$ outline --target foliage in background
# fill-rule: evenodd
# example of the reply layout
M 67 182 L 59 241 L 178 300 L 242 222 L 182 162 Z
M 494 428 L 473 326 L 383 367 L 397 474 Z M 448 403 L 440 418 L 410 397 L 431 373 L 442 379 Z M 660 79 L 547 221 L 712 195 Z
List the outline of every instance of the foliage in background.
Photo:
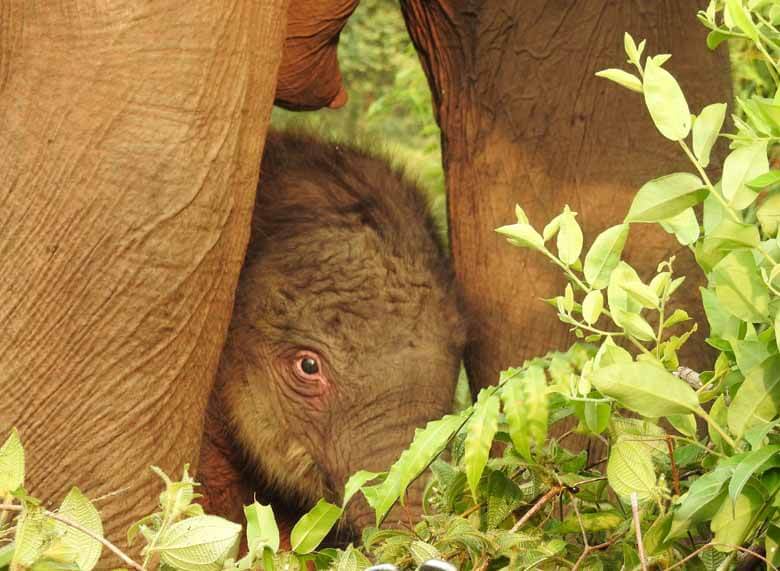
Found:
M 272 125 L 277 127 L 302 126 L 318 131 L 331 138 L 381 143 L 413 177 L 417 177 L 430 196 L 438 223 L 446 235 L 446 214 L 439 130 L 434 120 L 430 90 L 405 26 L 398 2 L 394 0 L 363 0 L 347 23 L 339 42 L 339 58 L 344 85 L 349 95 L 348 104 L 339 110 L 325 109 L 313 112 L 290 112 L 275 107 L 272 117 Z

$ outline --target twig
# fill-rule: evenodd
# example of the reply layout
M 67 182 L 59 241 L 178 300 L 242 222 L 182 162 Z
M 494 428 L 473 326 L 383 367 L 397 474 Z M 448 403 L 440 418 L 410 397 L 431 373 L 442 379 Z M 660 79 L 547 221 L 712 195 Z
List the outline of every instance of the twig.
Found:
M 563 486 L 555 485 L 536 502 L 515 524 L 510 531 L 511 533 L 515 533 L 524 525 L 547 503 L 563 491 Z
M 103 545 L 118 557 L 125 563 L 138 571 L 147 571 L 143 567 L 123 552 L 111 542 L 79 524 L 59 514 L 47 510 L 43 510 L 44 515 L 58 521 L 83 533 Z M 22 512 L 24 508 L 20 505 L 6 504 L 0 504 L 0 510 L 18 512 Z
M 680 481 L 679 473 L 674 456 L 674 440 L 671 436 L 667 435 L 666 441 L 668 449 L 671 466 L 673 481 L 673 485 L 676 496 L 681 496 Z
M 614 539 L 597 545 L 591 546 L 586 546 L 583 552 L 575 563 L 571 571 L 577 571 L 586 558 L 593 552 L 608 548 L 614 543 Z
M 640 523 L 638 503 L 638 498 L 636 492 L 633 492 L 630 497 L 637 545 L 639 558 L 641 563 L 642 571 L 647 571 L 648 568 L 643 543 Z
M 687 562 L 697 556 L 702 552 L 708 549 L 718 546 L 728 547 L 750 555 L 759 559 L 766 564 L 768 568 L 774 571 L 778 571 L 778 568 L 762 555 L 749 549 L 740 546 L 718 543 L 711 542 L 705 544 L 675 564 L 667 568 L 666 571 L 670 571 L 685 564 Z

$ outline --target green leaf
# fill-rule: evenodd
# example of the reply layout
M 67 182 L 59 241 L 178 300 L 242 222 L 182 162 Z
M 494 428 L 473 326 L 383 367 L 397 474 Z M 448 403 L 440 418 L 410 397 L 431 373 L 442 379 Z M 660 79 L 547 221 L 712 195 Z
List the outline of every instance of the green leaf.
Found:
M 671 513 L 659 516 L 643 534 L 643 541 L 646 554 L 650 556 L 658 555 L 669 548 L 669 540 L 666 539 L 671 527 L 673 517 Z
M 725 5 L 725 9 L 733 23 L 737 27 L 754 42 L 759 42 L 759 34 L 753 22 L 749 11 L 745 9 L 741 0 L 726 0 Z
M 747 454 L 736 467 L 728 487 L 729 497 L 735 502 L 750 478 L 755 474 L 761 474 L 767 467 L 777 467 L 780 460 L 780 446 L 772 445 L 754 451 Z
M 710 528 L 714 535 L 713 540 L 716 550 L 728 552 L 733 550 L 732 545 L 742 545 L 753 527 L 758 523 L 755 517 L 764 505 L 763 495 L 755 488 L 748 486 L 737 499 L 734 506 L 729 502 L 723 502 L 711 522 Z
M 633 361 L 630 353 L 621 347 L 615 344 L 611 337 L 607 337 L 599 349 L 594 359 L 594 368 L 610 366 L 609 365 L 630 363 Z
M 684 95 L 679 85 L 673 76 L 659 65 L 651 58 L 647 58 L 645 66 L 643 88 L 646 105 L 657 128 L 662 135 L 670 140 L 677 141 L 685 139 L 689 134 L 691 127 L 691 113 Z
M 621 285 L 628 295 L 641 306 L 646 308 L 657 309 L 659 306 L 659 299 L 653 288 L 650 287 L 644 284 L 640 281 L 628 281 L 621 284 Z
M 695 416 L 691 414 L 685 415 L 673 415 L 667 416 L 667 419 L 674 428 L 683 435 L 688 436 L 695 439 L 697 434 L 697 428 Z
M 756 199 L 757 193 L 746 184 L 769 170 L 766 141 L 756 141 L 746 146 L 740 147 L 731 152 L 724 161 L 722 181 L 722 190 L 724 198 L 735 208 L 739 210 L 746 208 Z
M 689 245 L 695 243 L 698 239 L 700 235 L 700 227 L 695 213 L 693 208 L 687 208 L 678 214 L 660 222 L 663 229 L 669 233 L 674 234 L 676 238 L 681 245 Z
M 780 170 L 771 170 L 747 182 L 746 185 L 753 190 L 760 191 L 770 186 L 774 186 L 780 184 Z
M 82 571 L 90 571 L 96 566 L 102 551 L 102 544 L 81 531 L 69 526 L 58 520 L 55 525 L 57 533 L 61 535 L 59 541 L 66 550 L 70 550 L 78 555 L 75 562 Z M 99 537 L 103 537 L 103 527 L 99 513 L 87 497 L 83 495 L 79 489 L 73 487 L 64 499 L 60 507 L 59 515 L 83 527 Z
M 386 479 L 378 485 L 367 487 L 363 487 L 362 491 L 369 504 L 375 510 L 378 527 L 393 505 L 405 492 L 408 485 L 420 475 L 426 468 L 441 452 L 452 437 L 460 428 L 464 421 L 464 414 L 470 410 L 466 409 L 463 413 L 456 415 L 447 415 L 441 419 L 429 422 L 424 429 L 416 429 L 413 441 L 390 469 Z
M 182 571 L 220 571 L 226 559 L 236 557 L 238 550 L 241 531 L 241 526 L 216 516 L 204 515 L 185 519 L 175 523 L 163 531 L 154 549 L 158 552 L 163 563 Z
M 591 325 L 597 322 L 602 313 L 604 302 L 603 294 L 597 290 L 593 290 L 587 294 L 582 303 L 582 315 L 586 322 Z
M 720 44 L 729 39 L 730 36 L 718 30 L 713 30 L 708 33 L 706 41 L 707 45 L 710 50 L 715 50 Z
M 653 495 L 656 484 L 656 478 L 649 450 L 639 443 L 623 440 L 613 446 L 610 453 L 607 468 L 607 474 L 608 482 L 616 494 L 624 498 L 629 497 L 632 493 L 636 493 L 639 500 L 646 500 Z
M 529 220 L 526 214 L 520 205 L 516 203 L 515 208 L 515 213 L 518 224 L 522 224 L 529 225 Z
M 774 355 L 759 366 L 752 369 L 745 378 L 728 409 L 728 424 L 731 431 L 736 437 L 742 437 L 746 430 L 758 425 L 770 422 L 776 417 L 780 408 L 780 356 Z
M 718 300 L 727 311 L 739 319 L 749 322 L 769 322 L 769 291 L 761 279 L 756 262 L 751 252 L 746 250 L 733 250 L 714 267 L 709 280 L 714 286 L 716 296 Z
M 409 546 L 409 551 L 416 565 L 421 565 L 425 562 L 434 559 L 440 559 L 441 555 L 438 549 L 431 544 L 418 540 L 414 540 Z
M 614 399 L 627 408 L 648 417 L 657 417 L 690 413 L 699 409 L 698 399 L 695 392 L 689 385 L 659 366 L 646 362 L 636 362 L 628 364 L 619 364 L 600 368 L 594 371 L 592 377 L 593 385 L 604 395 Z
M 610 68 L 597 72 L 595 75 L 602 78 L 607 79 L 633 91 L 640 93 L 643 93 L 642 83 L 640 79 L 636 76 L 623 70 L 614 68 Z
M 524 224 L 519 223 L 500 227 L 494 231 L 509 239 L 509 242 L 515 245 L 523 247 L 529 247 L 533 249 L 540 250 L 544 248 L 544 242 L 542 237 L 530 224 Z
M 708 192 L 699 178 L 691 173 L 674 173 L 650 181 L 644 184 L 637 193 L 633 200 L 629 211 L 625 219 L 626 222 L 658 222 L 668 219 L 701 202 L 706 198 Z
M 607 291 L 608 305 L 613 314 L 612 319 L 619 327 L 622 323 L 619 316 L 615 316 L 615 310 L 620 309 L 630 313 L 639 313 L 641 306 L 629 296 L 624 287 L 626 283 L 637 282 L 641 283 L 639 276 L 633 268 L 625 262 L 621 261 L 610 274 Z
M 531 449 L 533 445 L 540 446 L 546 441 L 548 413 L 547 392 L 547 386 L 544 371 L 540 368 L 535 366 L 530 368 L 522 374 L 514 377 L 505 384 L 501 393 L 501 397 L 504 404 L 504 410 L 509 426 L 509 432 L 513 443 L 518 452 L 528 461 L 532 461 Z
M 465 442 L 464 461 L 468 484 L 474 499 L 478 498 L 477 489 L 486 465 L 493 440 L 498 428 L 498 421 L 500 405 L 500 398 L 490 389 L 483 389 L 474 408 L 474 412 L 467 425 Z
M 365 470 L 361 470 L 353 474 L 352 474 L 345 485 L 344 494 L 344 498 L 342 502 L 342 510 L 350 500 L 366 483 L 379 477 L 383 473 L 378 473 Z
M 247 523 L 247 545 L 250 550 L 256 553 L 261 553 L 264 548 L 269 548 L 274 554 L 278 551 L 280 543 L 280 536 L 274 513 L 271 505 L 262 505 L 256 501 L 248 506 L 244 506 L 244 511 Z
M 53 521 L 46 517 L 40 508 L 27 507 L 21 514 L 16 522 L 16 529 L 14 538 L 15 548 L 10 566 L 12 570 L 31 566 L 42 554 L 47 543 L 50 539 L 54 531 Z
M 524 503 L 525 497 L 522 490 L 510 479 L 499 470 L 490 472 L 486 493 L 487 497 L 486 503 L 487 505 L 487 523 L 488 529 L 493 529 L 498 528 L 501 524 L 510 514 Z
M 766 198 L 759 206 L 756 212 L 756 216 L 763 232 L 765 236 L 772 237 L 776 237 L 778 230 L 778 225 L 780 222 L 780 193 L 773 193 Z M 779 173 L 780 171 L 772 171 Z
M 567 265 L 571 265 L 576 263 L 580 255 L 583 244 L 583 235 L 580 227 L 576 220 L 576 213 L 572 212 L 567 205 L 565 207 L 560 219 L 560 229 L 557 236 L 557 247 L 560 260 Z
M 694 155 L 699 159 L 700 165 L 705 168 L 709 165 L 711 151 L 716 141 L 722 127 L 727 109 L 726 103 L 716 103 L 705 107 L 695 121 L 693 125 L 693 133 L 692 138 Z
M 581 513 L 579 519 L 576 513 L 569 513 L 561 523 L 560 527 L 556 528 L 556 532 L 561 534 L 572 533 L 579 533 L 582 528 L 587 532 L 591 533 L 614 530 L 622 524 L 624 519 L 621 513 L 615 510 L 607 510 L 594 513 Z
M 708 423 L 708 433 L 712 442 L 718 450 L 722 451 L 731 450 L 729 446 L 718 431 L 714 424 L 723 428 L 728 424 L 728 409 L 726 405 L 725 397 L 722 393 L 714 402 L 710 410 Z
M 585 425 L 589 431 L 595 434 L 601 434 L 607 427 L 609 423 L 611 412 L 611 408 L 608 403 L 587 401 L 583 405 L 583 417 Z
M 0 498 L 5 496 L 23 485 L 25 472 L 25 457 L 23 448 L 18 433 L 14 427 L 11 432 L 8 438 L 0 449 Z
M 703 475 L 694 481 L 686 494 L 682 497 L 680 505 L 675 509 L 672 525 L 666 538 L 680 537 L 685 534 L 693 524 L 710 519 L 718 510 L 723 503 L 726 496 L 725 485 L 731 474 L 729 470 L 717 469 Z
M 669 328 L 680 323 L 687 321 L 691 319 L 687 312 L 679 308 L 675 309 L 671 316 L 666 319 L 663 324 L 664 328 Z
M 721 304 L 714 291 L 700 287 L 700 292 L 703 306 L 709 325 L 710 335 L 713 337 L 724 338 L 733 337 L 739 334 L 739 330 L 741 321 L 725 309 Z
M 603 289 L 609 282 L 610 274 L 618 264 L 628 236 L 629 224 L 620 224 L 611 227 L 600 233 L 594 241 L 584 260 L 584 275 L 589 284 L 595 289 Z
M 641 341 L 651 341 L 655 339 L 655 333 L 653 329 L 645 319 L 636 313 L 630 313 L 619 308 L 612 309 L 612 316 L 614 321 L 623 328 L 626 333 Z
M 342 515 L 342 509 L 321 499 L 310 511 L 302 516 L 293 528 L 290 538 L 292 550 L 299 555 L 305 555 L 316 549 Z

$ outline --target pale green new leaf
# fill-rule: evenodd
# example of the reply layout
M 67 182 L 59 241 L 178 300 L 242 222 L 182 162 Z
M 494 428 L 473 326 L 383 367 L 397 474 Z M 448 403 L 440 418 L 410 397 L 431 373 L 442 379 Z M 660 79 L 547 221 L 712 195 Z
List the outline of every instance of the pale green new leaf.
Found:
M 583 271 L 586 279 L 591 286 L 596 289 L 601 289 L 609 283 L 609 278 L 612 271 L 618 264 L 628 236 L 629 224 L 620 224 L 606 229 L 597 236 L 585 257 Z
M 25 463 L 25 458 L 24 451 L 18 433 L 14 427 L 11 432 L 8 438 L 0 449 L 0 498 L 4 497 L 9 493 L 14 491 L 24 483 Z
M 278 551 L 280 543 L 280 536 L 274 513 L 271 505 L 263 505 L 254 500 L 253 504 L 244 507 L 244 511 L 247 523 L 247 529 L 246 531 L 248 548 L 258 554 L 262 549 L 268 548 L 275 553 Z
M 78 554 L 75 561 L 82 571 L 91 571 L 97 563 L 100 557 L 102 549 L 102 544 L 81 531 L 69 526 L 61 521 L 55 523 L 57 532 L 61 535 L 59 542 L 66 548 Z M 90 531 L 98 537 L 103 537 L 103 528 L 100 516 L 97 510 L 90 501 L 79 489 L 73 487 L 64 499 L 60 507 L 59 515 L 73 522 Z
M 768 237 L 773 237 L 777 236 L 778 230 L 778 225 L 780 222 L 780 193 L 772 193 L 759 206 L 756 212 L 756 216 L 761 227 L 761 231 Z
M 533 249 L 540 250 L 544 247 L 544 241 L 541 235 L 529 224 L 515 223 L 517 224 L 508 225 L 497 228 L 495 231 L 508 239 L 512 244 L 524 247 L 529 247 Z
M 699 409 L 698 399 L 694 390 L 685 382 L 657 365 L 642 361 L 633 363 L 612 365 L 595 370 L 592 375 L 593 385 L 604 395 L 616 400 L 624 406 L 647 417 L 652 418 L 680 414 L 688 414 Z
M 722 191 L 725 198 L 733 207 L 739 210 L 743 209 L 750 205 L 757 198 L 757 193 L 746 184 L 769 170 L 766 141 L 756 141 L 746 146 L 740 147 L 731 152 L 724 161 L 722 181 Z
M 625 364 L 633 361 L 630 353 L 626 350 L 616 344 L 611 337 L 607 337 L 599 349 L 594 359 L 594 368 L 605 367 L 616 364 Z
M 620 318 L 615 316 L 616 310 L 620 309 L 632 313 L 638 313 L 641 309 L 641 305 L 632 299 L 624 288 L 624 285 L 631 282 L 637 282 L 641 283 L 639 276 L 631 266 L 621 260 L 610 274 L 607 291 L 608 305 L 613 314 L 613 321 L 618 325 L 622 325 Z
M 321 499 L 308 513 L 302 516 L 293 528 L 290 537 L 291 547 L 294 552 L 301 555 L 307 554 L 315 550 L 340 518 L 342 513 L 342 509 Z
M 711 151 L 716 141 L 722 127 L 727 109 L 726 103 L 715 103 L 705 107 L 695 121 L 693 125 L 693 132 L 692 136 L 693 152 L 698 159 L 701 166 L 706 168 L 709 164 Z
M 16 523 L 16 529 L 14 538 L 15 548 L 10 567 L 14 569 L 29 567 L 42 555 L 43 551 L 54 532 L 54 526 L 53 521 L 44 515 L 42 509 L 35 507 L 28 507 L 19 517 Z
M 626 222 L 659 222 L 673 217 L 703 201 L 708 193 L 701 180 L 693 174 L 680 172 L 671 174 L 649 181 L 642 186 L 633 199 L 630 209 L 625 219 Z
M 612 310 L 613 321 L 625 330 L 627 334 L 641 341 L 651 341 L 655 339 L 655 332 L 648 322 L 641 316 L 637 313 L 631 313 L 617 307 Z
M 469 486 L 473 498 L 478 498 L 477 489 L 486 465 L 493 440 L 498 428 L 498 422 L 500 403 L 499 396 L 493 393 L 488 394 L 489 389 L 483 389 L 475 406 L 473 415 L 467 425 L 463 459 Z
M 591 325 L 597 322 L 602 313 L 604 302 L 603 294 L 597 290 L 593 290 L 587 294 L 582 303 L 582 315 L 586 322 Z
M 571 265 L 578 261 L 583 245 L 583 235 L 580 227 L 575 218 L 576 214 L 570 210 L 567 204 L 560 218 L 560 228 L 557 237 L 557 246 L 559 259 L 566 265 Z
M 687 208 L 675 216 L 666 219 L 660 222 L 662 228 L 669 233 L 674 234 L 679 243 L 686 246 L 694 243 L 700 238 L 700 226 L 693 208 Z
M 646 308 L 657 309 L 659 306 L 659 299 L 654 289 L 645 284 L 640 281 L 632 281 L 623 282 L 620 286 L 626 291 L 630 298 L 637 302 L 641 306 Z
M 726 0 L 725 5 L 725 10 L 733 24 L 737 27 L 754 42 L 759 42 L 759 33 L 753 22 L 749 11 L 745 9 L 742 0 Z
M 657 128 L 662 135 L 670 140 L 677 141 L 685 139 L 689 134 L 691 127 L 691 113 L 684 95 L 679 85 L 673 76 L 659 65 L 655 59 L 647 58 L 645 66 L 643 88 L 646 105 Z
M 610 68 L 597 72 L 595 75 L 602 78 L 607 79 L 616 83 L 635 92 L 642 93 L 643 89 L 641 80 L 636 76 L 623 70 L 615 68 Z
M 429 422 L 424 429 L 416 429 L 413 441 L 390 469 L 385 480 L 379 484 L 362 488 L 363 493 L 370 506 L 375 510 L 377 526 L 381 523 L 393 505 L 404 493 L 409 484 L 421 474 L 425 469 L 441 452 L 455 433 L 459 430 L 464 421 L 464 415 L 471 410 L 467 408 L 463 413 L 456 415 L 447 415 L 441 419 Z
M 515 208 L 515 213 L 517 220 L 518 224 L 522 224 L 529 225 L 529 220 L 526 214 L 520 205 L 516 203 Z
M 752 369 L 746 377 L 728 408 L 728 427 L 735 436 L 740 437 L 749 429 L 760 424 L 771 422 L 777 415 L 780 408 L 780 356 L 774 355 L 759 366 Z
M 159 539 L 154 549 L 158 552 L 163 563 L 181 571 L 220 571 L 226 559 L 235 557 L 238 551 L 241 531 L 241 526 L 216 516 L 204 515 L 181 520 L 165 530 Z
M 615 444 L 611 449 L 607 467 L 607 477 L 610 485 L 616 494 L 624 498 L 630 497 L 631 493 L 636 493 L 640 501 L 650 498 L 653 494 L 656 484 L 656 478 L 650 453 L 648 449 L 639 443 L 623 440 Z

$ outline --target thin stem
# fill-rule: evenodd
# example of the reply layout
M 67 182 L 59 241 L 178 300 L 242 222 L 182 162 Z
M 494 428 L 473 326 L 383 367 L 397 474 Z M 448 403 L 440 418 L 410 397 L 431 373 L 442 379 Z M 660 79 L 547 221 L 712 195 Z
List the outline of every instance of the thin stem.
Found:
M 146 571 L 145 568 L 136 562 L 112 543 L 106 539 L 86 528 L 77 522 L 71 520 L 59 514 L 47 510 L 43 510 L 43 514 L 66 525 L 83 533 L 103 545 L 118 557 L 126 564 L 138 571 Z M 7 504 L 0 504 L 0 510 L 12 512 L 21 512 L 25 509 L 22 505 Z
M 585 283 L 581 281 L 571 269 L 548 250 L 544 248 L 540 251 L 545 255 L 555 264 L 560 267 L 575 284 L 586 293 L 590 293 L 591 289 Z
M 701 408 L 699 408 L 693 411 L 695 414 L 699 416 L 708 423 L 708 425 L 715 429 L 725 442 L 735 450 L 737 449 L 736 442 L 727 434 L 723 428 L 710 417 L 708 413 Z
M 685 153 L 696 168 L 706 185 L 711 194 L 718 200 L 723 208 L 736 223 L 741 223 L 742 221 L 736 212 L 715 189 L 706 172 L 700 164 L 684 140 L 680 140 L 679 143 Z
M 768 567 L 774 571 L 779 569 L 770 562 L 770 561 L 760 554 L 749 549 L 740 546 L 732 545 L 711 542 L 703 545 L 675 564 L 667 568 L 666 571 L 670 571 L 683 565 L 704 551 L 719 546 L 728 547 L 744 553 L 746 553 L 763 561 Z
M 636 492 L 633 492 L 630 497 L 637 547 L 642 569 L 642 571 L 647 571 L 648 568 L 642 537 L 640 521 L 638 505 L 638 500 Z
M 510 533 L 515 533 L 524 525 L 547 503 L 563 491 L 563 486 L 557 485 L 552 487 L 521 517 L 510 530 Z

